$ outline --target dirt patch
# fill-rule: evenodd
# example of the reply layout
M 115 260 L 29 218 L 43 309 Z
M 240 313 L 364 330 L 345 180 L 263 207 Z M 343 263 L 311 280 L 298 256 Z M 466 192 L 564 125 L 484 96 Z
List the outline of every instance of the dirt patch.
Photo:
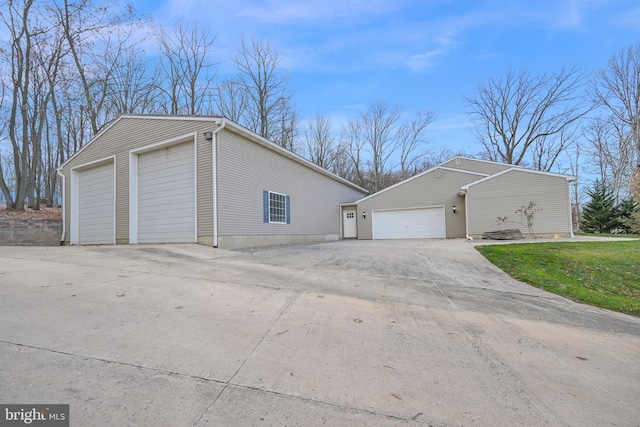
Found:
M 27 208 L 23 211 L 16 211 L 7 209 L 5 204 L 0 204 L 0 218 L 10 218 L 33 219 L 61 219 L 62 215 L 62 211 L 61 207 L 43 207 L 38 211 Z

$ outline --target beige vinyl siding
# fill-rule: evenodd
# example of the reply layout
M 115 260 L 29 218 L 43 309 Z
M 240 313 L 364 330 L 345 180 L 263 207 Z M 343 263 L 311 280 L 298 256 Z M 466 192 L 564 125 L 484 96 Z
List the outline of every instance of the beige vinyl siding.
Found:
M 487 174 L 495 174 L 514 167 L 514 165 L 511 165 L 488 161 L 459 157 L 455 158 L 443 163 L 440 166 L 469 171 Z
M 219 236 L 255 236 L 294 235 L 339 236 L 341 215 L 340 210 L 340 203 L 351 202 L 363 197 L 363 193 L 284 156 L 255 142 L 250 141 L 229 129 L 223 129 L 218 136 L 218 190 Z M 263 222 L 263 190 L 285 194 L 290 197 L 290 224 L 278 224 Z
M 372 217 L 371 212 L 375 210 L 419 208 L 445 206 L 446 234 L 448 238 L 465 237 L 464 197 L 458 195 L 459 187 L 484 177 L 477 174 L 443 169 L 435 169 L 423 175 L 407 181 L 395 187 L 372 196 L 358 203 L 358 239 L 372 239 Z M 456 206 L 456 215 L 452 210 L 452 205 Z M 363 212 L 367 212 L 366 218 L 363 218 Z
M 204 139 L 203 132 L 213 130 L 213 119 L 204 120 L 151 117 L 131 117 L 123 116 L 110 125 L 63 167 L 62 172 L 65 176 L 66 212 L 65 220 L 67 225 L 65 241 L 69 242 L 70 206 L 70 168 L 110 156 L 116 155 L 116 243 L 128 243 L 129 237 L 129 151 L 188 134 L 196 133 L 198 149 L 198 235 L 211 237 L 213 233 L 213 212 L 211 142 Z
M 470 186 L 467 192 L 467 199 L 469 223 L 469 234 L 478 238 L 483 232 L 513 228 L 519 228 L 526 237 L 529 233 L 527 227 L 519 222 L 527 223 L 515 212 L 523 206 L 527 206 L 531 200 L 537 204 L 536 208 L 542 210 L 536 213 L 534 219 L 534 232 L 538 235 L 568 235 L 572 232 L 570 228 L 569 205 L 570 196 L 568 183 L 565 178 L 524 171 L 513 170 Z M 498 224 L 497 218 L 506 216 L 509 222 Z
M 197 178 L 197 224 L 198 242 L 204 244 L 213 245 L 213 223 L 214 219 L 213 202 L 213 180 L 212 157 L 212 142 L 204 139 L 203 132 L 213 130 L 212 123 L 200 123 L 198 127 Z

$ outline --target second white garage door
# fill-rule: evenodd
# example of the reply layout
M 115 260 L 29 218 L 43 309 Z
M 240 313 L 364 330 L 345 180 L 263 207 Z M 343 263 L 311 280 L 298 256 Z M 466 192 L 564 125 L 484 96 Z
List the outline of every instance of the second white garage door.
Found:
M 373 239 L 398 239 L 421 238 L 446 238 L 446 233 L 445 216 L 444 207 L 435 207 L 433 208 L 425 208 L 396 210 L 374 211 L 372 220 L 373 230 Z
M 110 162 L 78 172 L 78 208 L 77 242 L 74 238 L 72 243 L 85 244 L 115 244 L 115 238 L 114 163 Z
M 193 142 L 189 142 L 162 148 L 139 155 L 138 162 L 138 243 L 167 243 L 196 242 L 195 219 L 196 200 L 195 191 L 195 171 L 194 148 Z

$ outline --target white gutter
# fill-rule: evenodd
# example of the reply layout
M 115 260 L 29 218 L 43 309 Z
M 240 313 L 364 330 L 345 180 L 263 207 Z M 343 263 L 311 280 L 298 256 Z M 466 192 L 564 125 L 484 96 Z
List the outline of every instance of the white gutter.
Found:
M 465 212 L 465 223 L 466 239 L 470 241 L 474 238 L 470 235 L 469 230 L 469 222 L 468 205 L 467 190 L 465 189 L 463 194 L 464 198 Z
M 61 172 L 61 168 L 57 168 L 57 175 L 62 179 L 61 184 L 62 218 L 62 232 L 60 244 L 62 246 L 64 243 L 66 232 L 66 211 L 65 188 L 65 176 Z
M 468 207 L 467 198 L 468 186 L 463 186 L 465 187 L 461 187 L 458 191 L 458 196 L 464 197 L 465 198 L 464 202 L 465 210 L 465 229 L 466 239 L 469 240 L 473 240 L 473 238 L 469 233 L 469 222 Z
M 571 193 L 570 182 L 572 182 L 568 180 L 567 185 L 569 204 L 569 223 L 570 237 L 572 238 L 574 237 L 573 226 L 573 209 L 571 197 Z M 574 180 L 572 184 L 577 185 L 577 181 Z
M 226 126 L 226 122 L 223 118 L 222 120 L 213 120 L 219 126 L 212 131 L 212 168 L 213 190 L 213 247 L 218 248 L 218 209 L 217 186 L 217 143 L 218 133 Z

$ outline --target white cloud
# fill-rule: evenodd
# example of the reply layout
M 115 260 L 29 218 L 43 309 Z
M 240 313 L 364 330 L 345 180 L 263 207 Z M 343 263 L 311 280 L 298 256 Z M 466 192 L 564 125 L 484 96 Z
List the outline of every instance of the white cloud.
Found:
M 180 17 L 184 19 L 196 19 L 218 35 L 215 54 L 217 62 L 225 64 L 236 52 L 241 34 L 260 37 L 271 41 L 282 53 L 285 66 L 293 72 L 305 71 L 326 74 L 343 74 L 369 70 L 386 70 L 406 68 L 414 72 L 423 72 L 432 68 L 454 51 L 463 52 L 468 45 L 475 44 L 469 35 L 479 30 L 492 34 L 496 42 L 515 31 L 522 29 L 578 29 L 589 25 L 589 18 L 611 5 L 612 0 L 483 0 L 465 6 L 455 5 L 442 0 L 218 0 L 214 3 L 206 0 L 166 0 L 165 4 L 152 13 L 160 23 L 170 23 Z M 469 52 L 470 57 L 478 58 L 488 52 L 502 52 L 489 40 L 481 51 Z
M 427 52 L 410 56 L 407 65 L 413 72 L 422 71 L 429 68 L 434 65 L 437 58 L 449 52 L 457 44 L 452 38 L 446 37 L 441 37 L 436 40 L 436 46 Z

